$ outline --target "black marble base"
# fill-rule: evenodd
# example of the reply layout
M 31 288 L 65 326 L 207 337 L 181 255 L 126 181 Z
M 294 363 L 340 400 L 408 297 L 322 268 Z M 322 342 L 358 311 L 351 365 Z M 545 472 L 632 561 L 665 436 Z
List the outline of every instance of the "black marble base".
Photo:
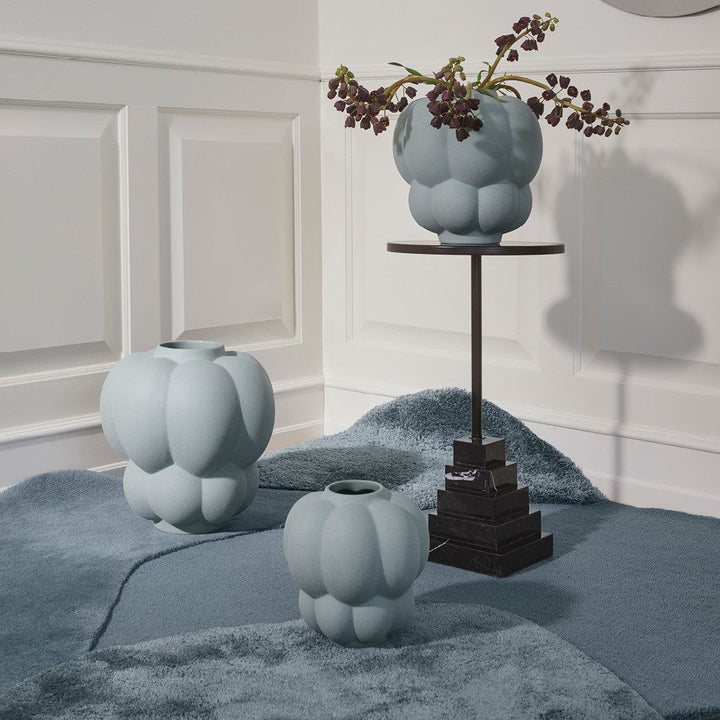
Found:
M 438 491 L 437 512 L 429 515 L 430 547 L 429 560 L 435 562 L 502 577 L 551 556 L 553 551 L 552 535 L 541 532 L 541 513 L 537 511 L 530 514 L 528 488 L 517 486 L 517 464 L 505 460 L 505 443 L 502 439 L 486 437 L 479 443 L 467 438 L 454 441 L 453 464 L 446 466 L 445 489 Z
M 429 531 L 431 536 L 450 538 L 493 552 L 501 552 L 529 541 L 538 539 L 541 534 L 541 513 L 537 511 L 530 514 L 524 515 L 495 524 L 489 524 L 462 516 L 454 516 L 433 514 L 429 514 Z
M 506 577 L 519 570 L 552 556 L 553 552 L 553 534 L 542 533 L 540 538 L 501 553 L 493 553 L 468 544 L 462 544 L 457 541 L 440 538 L 431 535 L 429 559 L 434 562 L 499 577 Z

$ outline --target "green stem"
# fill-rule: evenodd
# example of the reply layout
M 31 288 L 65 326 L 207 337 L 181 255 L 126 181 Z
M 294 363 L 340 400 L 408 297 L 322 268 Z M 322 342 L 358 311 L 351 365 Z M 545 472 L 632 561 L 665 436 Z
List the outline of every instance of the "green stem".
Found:
M 519 34 L 511 44 L 506 46 L 497 56 L 495 60 L 489 68 L 486 76 L 482 83 L 481 87 L 486 87 L 494 72 L 496 70 L 499 63 L 504 57 L 508 50 L 509 50 L 521 39 L 530 33 L 530 29 L 529 26 L 526 30 Z
M 395 94 L 401 86 L 408 83 L 417 84 L 437 84 L 441 81 L 439 80 L 420 75 L 409 75 L 395 82 L 386 89 L 384 94 L 387 96 L 388 102 L 391 101 Z

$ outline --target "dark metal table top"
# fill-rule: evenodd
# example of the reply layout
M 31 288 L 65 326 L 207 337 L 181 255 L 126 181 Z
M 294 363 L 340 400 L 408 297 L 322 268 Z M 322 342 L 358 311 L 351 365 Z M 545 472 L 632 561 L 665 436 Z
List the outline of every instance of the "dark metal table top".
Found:
M 498 245 L 447 245 L 431 242 L 422 243 L 402 242 L 391 242 L 386 244 L 388 252 L 419 254 L 448 255 L 489 256 L 493 255 L 508 256 L 557 254 L 564 252 L 565 246 L 561 243 L 542 243 L 504 242 Z

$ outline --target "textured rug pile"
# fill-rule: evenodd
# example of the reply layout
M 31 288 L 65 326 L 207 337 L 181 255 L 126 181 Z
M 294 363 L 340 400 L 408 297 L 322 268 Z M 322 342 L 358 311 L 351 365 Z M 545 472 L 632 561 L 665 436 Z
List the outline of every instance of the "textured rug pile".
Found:
M 661 716 L 612 673 L 545 629 L 511 614 L 484 606 L 426 605 L 419 608 L 414 627 L 378 648 L 344 649 L 315 634 L 301 621 L 252 625 L 183 636 L 132 646 L 103 650 L 55 668 L 11 690 L 0 710 L 2 720 L 16 720 L 37 715 L 74 720 L 78 718 L 251 718 L 257 720 L 285 718 L 330 719 L 390 719 L 485 718 L 497 720 L 544 718 L 596 718 L 603 720 L 658 720 Z
M 408 493 L 428 507 L 450 455 L 452 439 L 467 432 L 468 395 L 449 389 L 406 396 L 373 411 L 345 433 L 274 454 L 262 462 L 263 488 L 252 506 L 224 532 L 205 536 L 163 535 L 127 508 L 119 478 L 81 471 L 42 475 L 0 494 L 0 688 L 0 719 L 38 718 L 441 717 L 596 719 L 665 717 L 674 720 L 708 720 L 720 716 L 720 627 L 717 610 L 720 593 L 720 520 L 623 506 L 604 500 L 576 467 L 508 414 L 487 403 L 483 407 L 485 427 L 509 440 L 509 457 L 518 462 L 535 501 L 555 500 L 542 505 L 544 527 L 555 534 L 555 557 L 503 580 L 430 563 L 415 585 L 419 617 L 411 630 L 377 649 L 343 651 L 298 623 L 297 593 L 282 556 L 282 525 L 290 507 L 304 492 L 341 477 L 370 477 Z M 404 457 L 402 473 L 387 468 Z
M 275 453 L 260 464 L 260 478 L 262 487 L 304 490 L 321 490 L 332 481 L 355 478 L 376 480 L 391 488 L 409 494 L 423 510 L 435 506 L 437 489 L 443 486 L 445 464 L 451 461 L 453 439 L 470 435 L 471 397 L 467 391 L 456 388 L 426 391 L 403 396 L 372 410 L 346 431 Z M 571 460 L 529 430 L 522 422 L 489 401 L 482 401 L 483 434 L 506 439 L 507 459 L 518 462 L 519 483 L 529 486 L 531 501 L 538 502 L 585 504 L 605 499 Z

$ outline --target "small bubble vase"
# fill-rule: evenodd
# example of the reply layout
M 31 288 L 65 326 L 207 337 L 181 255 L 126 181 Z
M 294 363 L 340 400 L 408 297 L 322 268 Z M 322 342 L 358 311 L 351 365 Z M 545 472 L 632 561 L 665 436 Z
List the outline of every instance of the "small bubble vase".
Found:
M 271 383 L 261 364 L 248 354 L 227 352 L 221 343 L 202 341 L 178 341 L 159 344 L 154 350 L 133 354 L 116 363 L 106 379 L 101 392 L 100 411 L 104 433 L 111 446 L 129 461 L 123 477 L 124 494 L 132 510 L 152 522 L 162 531 L 185 533 L 203 533 L 216 531 L 249 506 L 255 496 L 258 480 L 256 462 L 266 448 L 273 430 L 275 409 Z
M 439 130 L 431 126 L 427 98 L 416 99 L 402 111 L 395 126 L 393 145 L 395 163 L 403 179 L 410 184 L 409 205 L 412 216 L 420 226 L 438 235 L 440 243 L 458 245 L 499 244 L 504 234 L 521 227 L 528 219 L 532 206 L 532 194 L 529 184 L 539 170 L 543 147 L 541 130 L 535 115 L 525 103 L 514 97 L 498 98 L 476 93 L 480 106 L 476 114 L 483 122 L 483 127 L 461 142 L 456 139 L 455 131 L 443 125 Z
M 408 627 L 414 615 L 414 597 L 412 585 L 424 568 L 429 553 L 429 536 L 427 519 L 413 500 L 402 494 L 391 491 L 376 482 L 360 480 L 334 482 L 320 492 L 313 492 L 301 498 L 290 510 L 284 530 L 284 552 L 292 576 L 299 587 L 300 615 L 311 628 L 341 645 L 359 647 L 381 644 L 389 635 Z

